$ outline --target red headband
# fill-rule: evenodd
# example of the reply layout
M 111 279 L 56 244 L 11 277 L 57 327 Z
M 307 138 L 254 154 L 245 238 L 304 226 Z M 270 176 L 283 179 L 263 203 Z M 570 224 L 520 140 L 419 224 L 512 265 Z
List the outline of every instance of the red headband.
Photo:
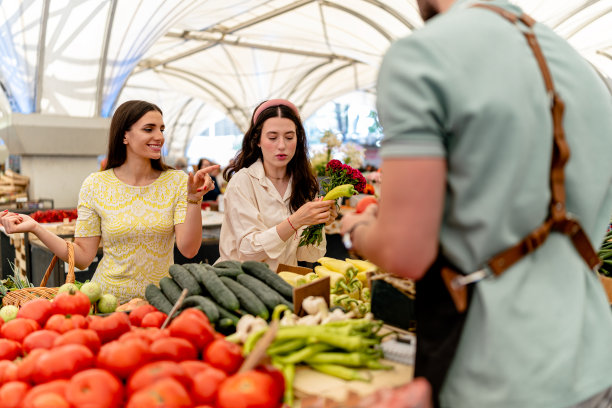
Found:
M 253 116 L 253 124 L 255 124 L 260 114 L 266 109 L 270 107 L 275 106 L 283 105 L 288 107 L 299 117 L 299 113 L 297 108 L 294 104 L 289 101 L 285 99 L 271 99 L 266 101 L 259 106 L 255 112 Z

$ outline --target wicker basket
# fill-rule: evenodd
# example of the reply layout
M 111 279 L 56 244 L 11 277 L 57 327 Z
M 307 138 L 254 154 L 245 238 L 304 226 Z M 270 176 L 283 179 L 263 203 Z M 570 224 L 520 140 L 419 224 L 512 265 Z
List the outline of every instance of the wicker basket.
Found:
M 5 295 L 2 301 L 2 305 L 14 305 L 18 307 L 30 300 L 38 298 L 53 299 L 58 292 L 58 288 L 49 288 L 45 287 L 51 272 L 57 263 L 58 257 L 54 256 L 48 268 L 47 269 L 39 287 L 32 287 L 10 291 Z M 75 267 L 73 243 L 66 241 L 68 249 L 68 259 L 69 267 L 66 278 L 66 283 L 74 283 L 75 281 L 74 265 Z

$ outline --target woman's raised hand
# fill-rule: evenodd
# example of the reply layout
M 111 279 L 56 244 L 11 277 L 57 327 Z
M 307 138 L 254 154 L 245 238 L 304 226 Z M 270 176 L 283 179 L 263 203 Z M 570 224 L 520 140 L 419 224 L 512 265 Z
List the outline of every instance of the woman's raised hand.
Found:
M 199 170 L 194 174 L 190 171 L 188 178 L 188 197 L 196 201 L 200 200 L 206 193 L 214 188 L 214 182 L 212 178 L 209 173 L 214 170 L 219 168 L 221 165 L 212 165 Z

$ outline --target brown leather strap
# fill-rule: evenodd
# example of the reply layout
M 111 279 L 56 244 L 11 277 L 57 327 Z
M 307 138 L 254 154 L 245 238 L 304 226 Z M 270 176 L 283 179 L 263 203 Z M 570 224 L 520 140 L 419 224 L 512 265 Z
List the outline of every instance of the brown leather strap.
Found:
M 488 265 L 495 275 L 500 275 L 512 265 L 543 244 L 551 231 L 557 231 L 569 236 L 575 248 L 591 269 L 596 268 L 600 261 L 585 232 L 577 221 L 567 215 L 565 203 L 566 199 L 564 167 L 569 158 L 570 150 L 566 140 L 563 125 L 564 103 L 555 90 L 552 76 L 532 28 L 536 21 L 526 14 L 519 16 L 502 8 L 488 4 L 476 4 L 472 6 L 491 10 L 516 25 L 520 21 L 527 26 L 530 30 L 522 30 L 528 44 L 532 50 L 542 75 L 547 93 L 551 100 L 551 110 L 553 129 L 553 149 L 550 172 L 550 183 L 551 197 L 549 205 L 549 214 L 545 221 L 517 244 L 497 254 L 489 260 Z

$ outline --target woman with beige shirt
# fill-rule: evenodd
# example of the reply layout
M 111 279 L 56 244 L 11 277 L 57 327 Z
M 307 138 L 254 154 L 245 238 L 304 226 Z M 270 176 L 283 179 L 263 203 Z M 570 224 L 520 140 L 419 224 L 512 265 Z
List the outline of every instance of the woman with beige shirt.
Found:
M 298 247 L 299 237 L 303 228 L 311 225 L 331 223 L 338 215 L 333 201 L 323 201 L 317 197 L 319 186 L 308 161 L 306 135 L 297 109 L 289 100 L 273 99 L 260 104 L 254 111 L 249 130 L 245 134 L 242 147 L 233 162 L 224 172 L 225 179 L 229 180 L 224 196 L 225 209 L 219 244 L 220 260 L 253 260 L 265 262 L 275 271 L 279 263 L 294 265 L 299 261 L 314 262 L 326 253 L 325 236 L 320 245 Z

